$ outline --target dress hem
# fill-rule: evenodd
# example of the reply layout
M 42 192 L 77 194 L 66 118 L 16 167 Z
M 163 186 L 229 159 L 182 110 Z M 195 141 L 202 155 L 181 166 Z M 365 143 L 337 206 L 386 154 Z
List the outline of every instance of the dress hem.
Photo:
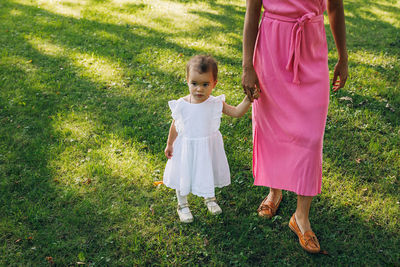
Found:
M 181 196 L 185 196 L 190 194 L 190 193 L 197 196 L 206 198 L 209 197 L 214 197 L 215 195 L 215 191 L 214 194 L 213 194 L 198 192 L 189 191 L 189 193 L 184 195 L 182 193 Z M 231 184 L 230 182 L 225 184 L 214 185 L 214 188 L 221 188 L 229 185 Z M 176 190 L 180 190 L 180 188 L 177 188 L 172 186 L 166 185 L 169 188 Z
M 278 187 L 265 184 L 258 183 L 254 182 L 253 184 L 256 186 L 272 187 L 276 189 L 278 189 L 292 192 L 298 195 L 305 196 L 313 196 L 313 197 L 318 195 L 321 194 L 321 190 L 320 190 L 316 193 L 315 194 L 303 193 L 298 192 L 294 189 L 286 187 Z

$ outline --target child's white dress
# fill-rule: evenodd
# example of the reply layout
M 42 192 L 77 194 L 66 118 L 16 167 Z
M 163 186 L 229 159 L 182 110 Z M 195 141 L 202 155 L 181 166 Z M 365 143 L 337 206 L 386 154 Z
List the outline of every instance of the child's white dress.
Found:
M 163 183 L 168 187 L 179 190 L 181 195 L 184 196 L 190 193 L 204 197 L 215 197 L 214 187 L 222 187 L 230 184 L 230 174 L 229 167 L 225 153 L 222 136 L 219 130 L 222 113 L 223 103 L 226 100 L 224 94 L 217 97 L 211 96 L 203 102 L 198 104 L 194 104 L 187 102 L 182 98 L 168 102 L 170 108 L 172 112 L 172 116 L 175 121 L 175 125 L 178 135 L 173 145 L 173 154 L 172 158 L 168 160 L 164 172 Z

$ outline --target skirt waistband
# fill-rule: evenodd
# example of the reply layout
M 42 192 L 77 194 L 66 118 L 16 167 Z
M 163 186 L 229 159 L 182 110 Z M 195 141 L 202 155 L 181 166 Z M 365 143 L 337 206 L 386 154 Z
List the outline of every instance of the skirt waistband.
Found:
M 181 134 L 183 135 L 181 137 L 186 140 L 190 141 L 205 140 L 210 138 L 221 133 L 220 132 L 218 129 L 217 131 L 213 132 L 208 135 L 199 137 L 190 137 L 185 134 Z
M 285 16 L 275 14 L 268 12 L 263 12 L 263 18 L 269 18 L 274 20 L 278 20 L 284 22 L 294 23 L 291 33 L 289 53 L 288 62 L 286 66 L 286 70 L 293 72 L 293 83 L 300 84 L 299 74 L 300 54 L 301 50 L 300 48 L 304 34 L 304 28 L 308 23 L 312 23 L 323 22 L 324 19 L 322 14 L 317 16 L 314 12 L 304 14 L 304 15 L 298 18 L 292 18 Z
M 313 23 L 322 21 L 323 23 L 323 15 L 317 15 L 313 12 L 304 14 L 303 16 L 297 18 L 293 18 L 264 11 L 263 14 L 263 18 L 268 18 L 285 22 L 296 23 L 302 23 L 309 22 Z

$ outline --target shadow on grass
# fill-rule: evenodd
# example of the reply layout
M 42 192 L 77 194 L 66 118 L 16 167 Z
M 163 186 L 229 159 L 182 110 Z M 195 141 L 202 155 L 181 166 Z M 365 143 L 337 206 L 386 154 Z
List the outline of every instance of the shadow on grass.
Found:
M 311 219 L 313 223 L 313 229 L 317 234 L 323 250 L 327 251 L 329 255 L 311 255 L 299 249 L 298 240 L 288 227 L 288 222 L 295 209 L 295 194 L 285 192 L 278 216 L 271 220 L 267 220 L 257 217 L 255 210 L 256 206 L 262 200 L 258 197 L 263 190 L 248 188 L 248 190 L 255 190 L 259 195 L 251 194 L 241 195 L 229 194 L 226 190 L 222 194 L 224 212 L 221 219 L 205 219 L 200 216 L 210 217 L 204 210 L 200 211 L 194 210 L 200 213 L 195 219 L 197 219 L 188 232 L 192 234 L 197 233 L 203 238 L 205 243 L 212 244 L 214 253 L 210 255 L 200 251 L 202 257 L 210 262 L 221 262 L 234 265 L 269 265 L 273 264 L 282 265 L 314 265 L 319 266 L 343 264 L 368 265 L 372 262 L 378 262 L 382 264 L 390 264 L 399 261 L 398 256 L 393 253 L 399 244 L 399 232 L 391 231 L 384 227 L 378 227 L 362 218 L 351 207 L 341 206 L 332 206 L 330 198 L 321 197 L 315 200 L 311 212 Z M 231 191 L 238 192 L 244 188 L 235 186 Z M 234 203 L 243 202 L 239 205 Z
M 130 71 L 147 63 L 140 55 L 143 49 L 169 50 L 189 56 L 203 51 L 183 47 L 165 39 L 165 34 L 139 25 L 117 25 L 65 17 L 33 7 L 5 1 L 1 16 L 16 8 L 23 13 L 9 19 L 7 36 L 1 40 L 3 50 L 10 50 L 8 58 L 21 58 L 18 64 L 0 63 L 0 71 L 6 78 L 0 81 L 3 91 L 0 98 L 1 137 L 0 142 L 1 206 L 0 237 L 3 244 L 1 262 L 5 264 L 45 264 L 45 256 L 53 256 L 59 265 L 74 264 L 82 258 L 100 265 L 116 264 L 230 264 L 237 265 L 274 263 L 284 265 L 316 264 L 321 265 L 386 263 L 391 264 L 400 261 L 391 253 L 399 250 L 399 233 L 376 225 L 358 216 L 353 207 L 337 206 L 331 209 L 331 200 L 323 196 L 317 199 L 312 210 L 319 210 L 312 219 L 315 223 L 314 229 L 331 256 L 311 256 L 298 249 L 297 241 L 288 230 L 287 223 L 296 206 L 294 194 L 286 193 L 279 216 L 270 222 L 257 217 L 254 211 L 265 192 L 265 188 L 251 186 L 251 173 L 245 156 L 235 150 L 244 144 L 238 140 L 240 136 L 251 136 L 249 120 L 228 120 L 235 128 L 224 122 L 221 130 L 227 132 L 226 146 L 233 175 L 231 187 L 219 191 L 219 198 L 225 212 L 220 218 L 207 216 L 199 198 L 193 198 L 196 221 L 191 225 L 181 225 L 176 221 L 173 193 L 163 188 L 153 189 L 149 174 L 143 179 L 134 177 L 127 183 L 108 166 L 95 166 L 90 176 L 94 183 L 65 184 L 53 178 L 63 176 L 63 169 L 50 165 L 73 147 L 78 160 L 86 157 L 89 149 L 102 148 L 114 135 L 126 142 L 142 143 L 140 149 L 143 157 L 153 159 L 157 167 L 163 164 L 162 150 L 165 142 L 169 119 L 166 102 L 172 95 L 178 97 L 185 89 L 177 81 L 177 76 L 150 65 L 134 72 Z M 82 76 L 72 60 L 65 56 L 52 56 L 42 53 L 30 44 L 23 35 L 37 35 L 60 46 L 118 61 L 125 67 L 124 77 L 132 77 L 123 88 Z M 82 139 L 80 145 L 71 141 L 68 135 L 54 128 L 55 120 L 64 118 L 72 113 L 87 114 L 95 126 L 91 133 L 105 139 L 102 144 L 90 137 Z M 242 24 L 241 11 L 228 5 L 216 4 L 222 16 L 200 11 L 192 13 L 220 21 L 222 32 L 240 30 Z M 152 73 L 158 82 L 172 85 L 173 90 L 158 89 L 156 98 L 153 90 L 146 86 L 155 80 L 144 73 Z M 354 164 L 344 165 L 340 162 L 338 168 L 351 168 L 358 177 L 368 176 L 369 169 L 356 173 Z M 218 60 L 223 63 L 240 62 L 240 59 L 219 55 Z M 91 29 L 107 32 L 116 39 L 94 36 Z M 334 147 L 340 144 L 343 150 L 360 150 L 351 141 L 347 149 L 338 141 L 329 144 Z M 383 112 L 382 117 L 397 126 L 399 120 Z M 363 108 L 382 109 L 382 105 L 369 98 L 371 105 Z M 208 33 L 211 28 L 203 27 L 196 34 Z M 327 158 L 338 158 L 336 153 L 328 151 Z M 396 196 L 398 191 L 387 190 L 387 194 Z M 241 50 L 239 38 L 233 48 Z M 333 136 L 340 131 L 333 129 Z M 33 16 L 33 22 L 26 24 Z
M 347 26 L 347 30 L 350 34 L 348 39 L 349 41 L 349 46 L 355 49 L 365 49 L 377 52 L 387 52 L 391 54 L 399 56 L 399 47 L 393 46 L 393 43 L 400 38 L 397 27 L 385 21 L 385 13 L 388 13 L 399 20 L 400 9 L 394 6 L 390 6 L 374 1 L 367 0 L 362 3 L 358 1 L 347 1 L 345 4 L 346 11 L 350 16 L 346 17 Z M 380 16 L 370 10 L 376 10 L 382 12 L 382 16 Z

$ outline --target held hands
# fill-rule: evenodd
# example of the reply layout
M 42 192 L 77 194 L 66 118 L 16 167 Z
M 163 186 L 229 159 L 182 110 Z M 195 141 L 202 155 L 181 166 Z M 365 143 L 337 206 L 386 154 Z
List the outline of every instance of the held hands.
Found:
M 345 60 L 339 60 L 336 65 L 334 69 L 334 73 L 332 83 L 334 92 L 338 91 L 341 88 L 343 88 L 346 82 L 348 75 L 348 66 L 347 59 Z M 339 81 L 338 79 L 339 76 Z
M 244 92 L 248 97 L 251 102 L 259 97 L 260 89 L 259 82 L 255 71 L 252 67 L 250 68 L 244 68 L 242 78 L 242 85 Z M 344 87 L 348 77 L 348 64 L 347 60 L 339 60 L 336 65 L 334 69 L 334 75 L 332 80 L 333 90 L 335 92 Z
M 164 152 L 166 157 L 169 159 L 171 159 L 173 155 L 173 147 L 172 145 L 168 145 L 167 143 L 167 145 Z
M 259 97 L 260 89 L 259 82 L 255 71 L 253 67 L 249 67 L 251 68 L 243 68 L 242 82 L 242 86 L 244 90 L 244 92 L 247 96 L 250 101 L 251 102 L 252 102 Z

